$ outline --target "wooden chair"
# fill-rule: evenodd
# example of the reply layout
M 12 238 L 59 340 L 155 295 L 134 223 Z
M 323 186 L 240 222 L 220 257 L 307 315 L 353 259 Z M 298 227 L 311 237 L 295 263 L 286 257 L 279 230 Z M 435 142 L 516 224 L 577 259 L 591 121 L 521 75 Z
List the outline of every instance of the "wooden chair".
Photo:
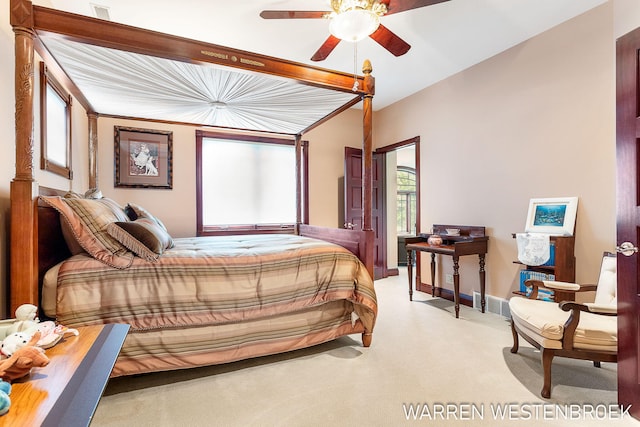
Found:
M 581 285 L 563 282 L 527 280 L 526 284 L 533 287 L 529 297 L 512 297 L 509 302 L 512 319 L 511 324 L 514 343 L 510 353 L 517 353 L 519 346 L 518 335 L 541 351 L 543 368 L 544 382 L 541 392 L 542 397 L 549 398 L 551 393 L 551 364 L 555 356 L 594 361 L 595 367 L 600 367 L 600 362 L 617 362 L 617 260 L 615 254 L 606 252 L 603 257 L 600 273 L 597 285 Z M 566 292 L 596 291 L 595 302 L 583 304 L 565 301 L 558 304 L 537 299 L 539 287 Z

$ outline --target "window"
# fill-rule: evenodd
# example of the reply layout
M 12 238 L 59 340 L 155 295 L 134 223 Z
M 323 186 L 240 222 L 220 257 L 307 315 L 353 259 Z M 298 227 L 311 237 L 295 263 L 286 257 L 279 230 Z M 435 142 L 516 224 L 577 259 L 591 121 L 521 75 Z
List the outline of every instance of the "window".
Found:
M 42 61 L 40 67 L 41 143 L 41 169 L 72 179 L 71 158 L 71 97 L 51 74 Z
M 294 141 L 276 138 L 256 137 L 197 131 L 196 135 L 198 175 L 198 235 L 225 234 L 224 233 L 293 231 L 296 220 L 296 157 Z M 303 153 L 302 169 L 306 171 L 306 143 L 302 143 Z M 302 199 L 306 200 L 307 191 L 303 190 Z
M 415 169 L 406 167 L 399 166 L 397 169 L 397 231 L 398 235 L 415 235 L 416 231 L 416 180 Z

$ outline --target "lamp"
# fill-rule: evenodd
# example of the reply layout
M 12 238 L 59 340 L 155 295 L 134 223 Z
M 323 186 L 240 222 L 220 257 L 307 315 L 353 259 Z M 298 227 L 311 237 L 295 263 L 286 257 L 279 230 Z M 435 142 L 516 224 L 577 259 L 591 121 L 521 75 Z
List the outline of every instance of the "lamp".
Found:
M 362 40 L 376 31 L 380 23 L 380 18 L 387 10 L 386 5 L 376 0 L 332 0 L 331 4 L 333 11 L 330 16 L 330 24 L 329 29 L 331 34 L 339 39 L 352 42 L 356 42 Z

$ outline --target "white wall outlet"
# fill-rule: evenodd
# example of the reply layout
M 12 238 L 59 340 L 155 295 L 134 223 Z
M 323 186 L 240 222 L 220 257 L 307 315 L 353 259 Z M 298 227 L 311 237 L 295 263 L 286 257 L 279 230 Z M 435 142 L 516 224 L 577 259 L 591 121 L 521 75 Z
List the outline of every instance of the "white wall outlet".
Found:
M 451 274 L 446 274 L 445 277 L 445 282 L 448 284 L 453 284 L 454 282 L 453 275 Z

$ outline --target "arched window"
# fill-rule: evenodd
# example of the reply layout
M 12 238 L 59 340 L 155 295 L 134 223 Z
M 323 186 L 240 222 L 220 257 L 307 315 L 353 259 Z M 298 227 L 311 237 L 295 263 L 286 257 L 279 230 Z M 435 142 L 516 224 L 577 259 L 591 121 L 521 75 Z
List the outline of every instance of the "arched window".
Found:
M 415 235 L 416 231 L 416 178 L 415 169 L 410 167 L 398 166 L 397 171 L 397 231 L 398 235 Z

